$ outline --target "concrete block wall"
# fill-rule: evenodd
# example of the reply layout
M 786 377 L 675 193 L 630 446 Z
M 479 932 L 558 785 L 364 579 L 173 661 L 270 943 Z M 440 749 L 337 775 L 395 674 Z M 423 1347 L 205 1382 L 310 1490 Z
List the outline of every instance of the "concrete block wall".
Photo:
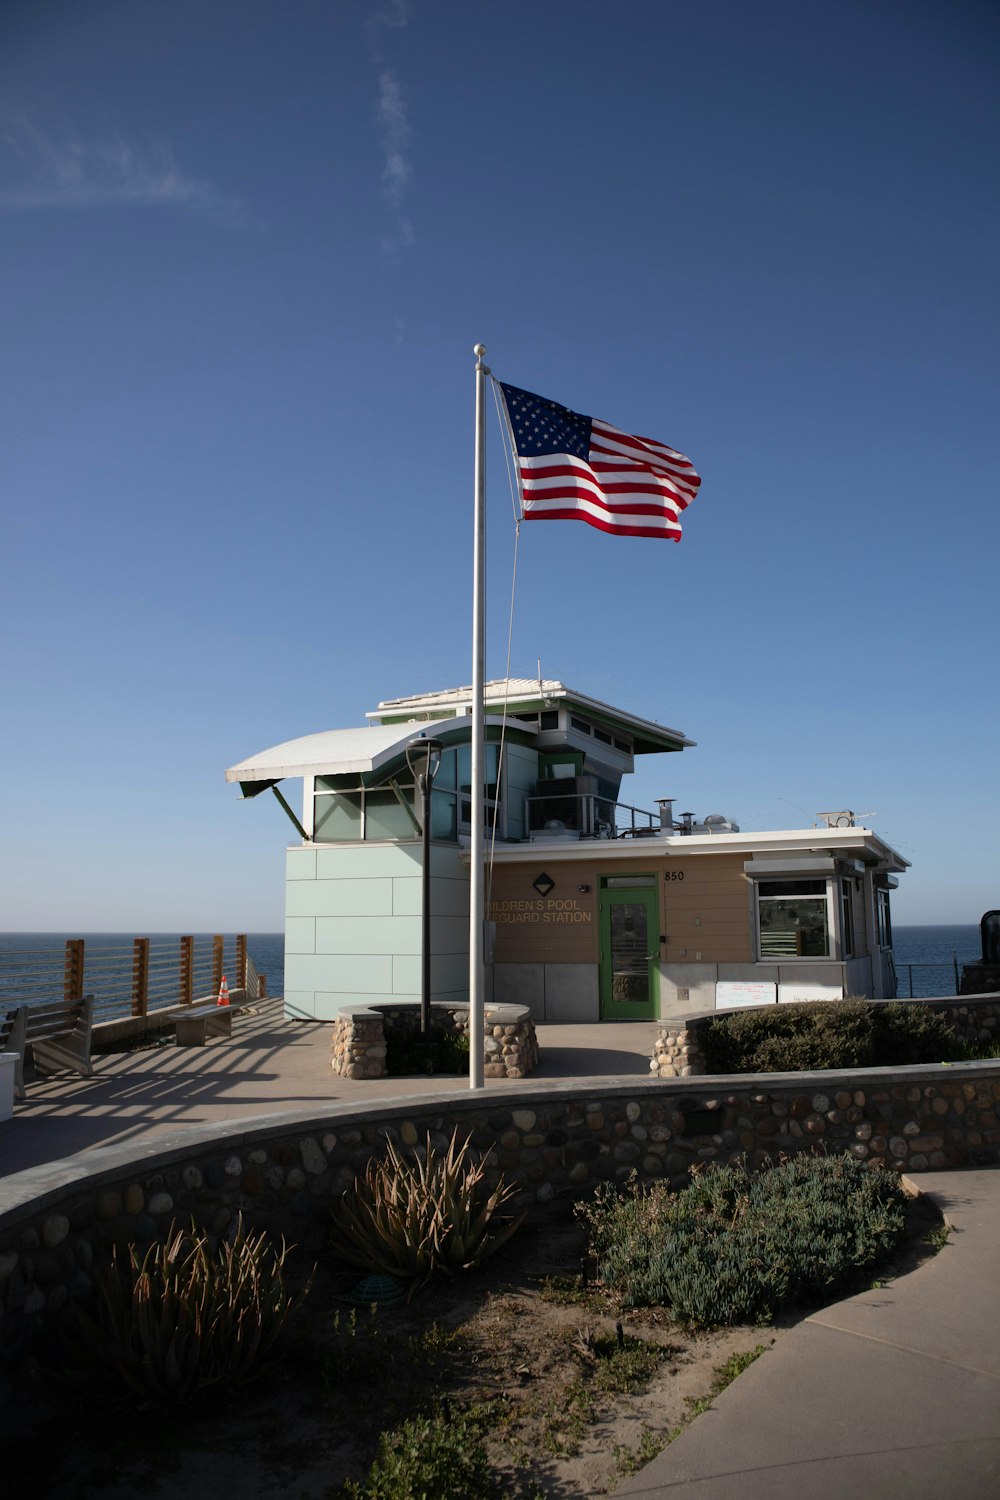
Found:
M 492 998 L 499 1003 L 527 1006 L 534 1021 L 552 1023 L 566 1022 L 581 1023 L 600 1021 L 599 973 L 597 964 L 538 963 L 497 963 L 492 968 Z

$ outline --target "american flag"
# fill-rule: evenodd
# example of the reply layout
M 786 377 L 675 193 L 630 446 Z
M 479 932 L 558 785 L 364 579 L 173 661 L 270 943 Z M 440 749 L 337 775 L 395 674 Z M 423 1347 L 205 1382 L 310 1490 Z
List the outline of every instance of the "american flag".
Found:
M 678 542 L 681 536 L 680 513 L 696 495 L 701 481 L 688 458 L 660 442 L 625 433 L 603 421 L 576 413 L 557 403 L 499 381 L 518 462 L 523 519 L 577 519 L 613 534 L 670 538 Z

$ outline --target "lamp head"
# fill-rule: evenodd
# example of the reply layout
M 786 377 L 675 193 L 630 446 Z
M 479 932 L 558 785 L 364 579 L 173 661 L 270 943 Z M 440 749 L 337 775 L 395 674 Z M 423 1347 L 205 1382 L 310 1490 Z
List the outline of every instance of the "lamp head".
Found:
M 432 783 L 439 768 L 443 744 L 441 740 L 422 733 L 413 737 L 406 745 L 406 759 L 409 770 L 417 781 L 421 781 L 425 778 Z

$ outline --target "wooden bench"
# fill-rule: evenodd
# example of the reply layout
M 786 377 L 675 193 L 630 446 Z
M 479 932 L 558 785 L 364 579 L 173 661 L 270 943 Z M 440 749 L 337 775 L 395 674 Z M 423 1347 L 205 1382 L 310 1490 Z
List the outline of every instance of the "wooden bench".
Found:
M 220 1006 L 214 1001 L 178 1008 L 170 1015 L 175 1028 L 177 1046 L 205 1045 L 209 1036 L 231 1037 L 232 1016 L 242 1008 L 241 998 L 231 999 L 229 1006 Z
M 6 1014 L 7 1033 L 3 1049 L 16 1054 L 14 1092 L 17 1099 L 25 1099 L 24 1066 L 26 1048 L 30 1045 L 35 1068 L 44 1073 L 70 1069 L 88 1078 L 94 1074 L 90 1058 L 94 995 L 88 995 L 76 1000 L 63 1000 L 20 1006 Z

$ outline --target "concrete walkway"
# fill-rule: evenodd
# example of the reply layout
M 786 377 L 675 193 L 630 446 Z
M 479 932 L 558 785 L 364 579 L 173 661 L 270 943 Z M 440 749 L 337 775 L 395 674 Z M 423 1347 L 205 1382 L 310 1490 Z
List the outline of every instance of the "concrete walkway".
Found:
M 683 1500 L 987 1500 L 1000 1496 L 1000 1168 L 915 1174 L 909 1181 L 938 1204 L 954 1231 L 943 1251 L 912 1274 L 824 1309 L 786 1333 L 642 1472 L 616 1489 L 615 1495 Z

